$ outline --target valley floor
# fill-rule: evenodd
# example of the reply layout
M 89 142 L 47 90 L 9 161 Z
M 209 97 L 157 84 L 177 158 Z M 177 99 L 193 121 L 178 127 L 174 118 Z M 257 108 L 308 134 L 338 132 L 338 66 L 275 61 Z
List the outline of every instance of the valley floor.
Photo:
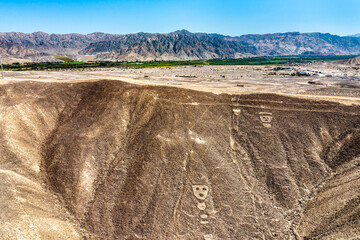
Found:
M 330 63 L 318 63 L 295 66 L 199 66 L 151 68 L 135 69 L 130 69 L 114 68 L 77 70 L 55 71 L 31 71 L 9 72 L 5 72 L 5 79 L 2 83 L 10 81 L 77 82 L 104 80 L 118 80 L 141 85 L 151 85 L 179 87 L 196 90 L 217 93 L 228 93 L 232 94 L 247 93 L 274 93 L 324 96 L 325 100 L 328 96 L 360 97 L 360 72 L 358 68 Z M 295 75 L 298 73 L 306 74 L 310 76 Z

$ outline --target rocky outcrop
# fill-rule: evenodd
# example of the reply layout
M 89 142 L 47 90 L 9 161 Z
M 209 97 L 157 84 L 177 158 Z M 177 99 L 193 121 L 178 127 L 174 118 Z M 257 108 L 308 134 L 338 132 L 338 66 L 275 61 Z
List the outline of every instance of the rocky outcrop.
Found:
M 30 82 L 14 83 L 0 86 L 0 152 L 1 202 L 4 206 L 0 216 L 1 223 L 0 236 L 5 239 L 18 239 L 25 233 L 28 239 L 78 239 L 81 235 L 91 239 L 325 239 L 354 238 L 360 234 L 359 185 L 359 106 L 287 97 L 271 94 L 231 95 L 223 94 L 219 95 L 176 88 L 138 86 L 116 81 L 99 81 L 87 83 L 42 83 Z

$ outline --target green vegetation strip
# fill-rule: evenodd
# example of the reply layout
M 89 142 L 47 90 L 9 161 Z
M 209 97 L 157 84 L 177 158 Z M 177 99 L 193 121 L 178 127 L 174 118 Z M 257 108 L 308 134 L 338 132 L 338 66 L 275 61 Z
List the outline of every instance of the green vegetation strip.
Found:
M 347 59 L 354 57 L 355 56 L 335 56 L 291 56 L 269 57 L 258 57 L 235 59 L 221 59 L 201 60 L 179 61 L 158 61 L 136 62 L 112 62 L 108 61 L 90 62 L 78 62 L 70 61 L 51 63 L 47 62 L 41 63 L 34 63 L 20 64 L 4 65 L 4 70 L 11 71 L 43 70 L 70 69 L 100 68 L 109 68 L 113 67 L 126 68 L 149 68 L 164 67 L 187 66 L 221 65 L 278 65 L 293 64 L 306 63 L 330 61 L 335 61 Z

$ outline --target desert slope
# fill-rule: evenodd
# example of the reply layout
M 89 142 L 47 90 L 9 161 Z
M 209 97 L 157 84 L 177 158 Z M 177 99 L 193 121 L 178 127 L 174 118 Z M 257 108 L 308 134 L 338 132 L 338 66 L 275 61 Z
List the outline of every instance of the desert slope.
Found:
M 360 66 L 360 57 L 355 57 L 350 59 L 349 59 L 341 62 L 341 63 L 352 66 Z
M 359 106 L 287 97 L 271 94 L 218 95 L 177 88 L 141 86 L 115 81 L 97 81 L 78 83 L 55 83 L 23 82 L 0 85 L 1 128 L 0 135 L 1 177 L 6 180 L 0 185 L 2 202 L 9 210 L 0 215 L 0 220 L 6 227 L 1 229 L 0 236 L 9 239 L 63 239 L 64 233 L 68 239 L 78 239 L 82 236 L 92 239 L 327 239 L 359 237 L 360 231 L 358 200 L 360 196 L 358 185 L 359 126 Z

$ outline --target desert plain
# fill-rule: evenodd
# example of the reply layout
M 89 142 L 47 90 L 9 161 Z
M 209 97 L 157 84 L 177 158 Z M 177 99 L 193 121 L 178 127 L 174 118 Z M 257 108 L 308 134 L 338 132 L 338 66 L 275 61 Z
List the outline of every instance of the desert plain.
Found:
M 360 73 L 357 62 L 333 62 L 276 66 L 198 66 L 128 69 L 116 68 L 58 71 L 33 71 L 5 72 L 5 79 L 0 81 L 0 222 L 0 239 L 206 239 L 360 239 Z

